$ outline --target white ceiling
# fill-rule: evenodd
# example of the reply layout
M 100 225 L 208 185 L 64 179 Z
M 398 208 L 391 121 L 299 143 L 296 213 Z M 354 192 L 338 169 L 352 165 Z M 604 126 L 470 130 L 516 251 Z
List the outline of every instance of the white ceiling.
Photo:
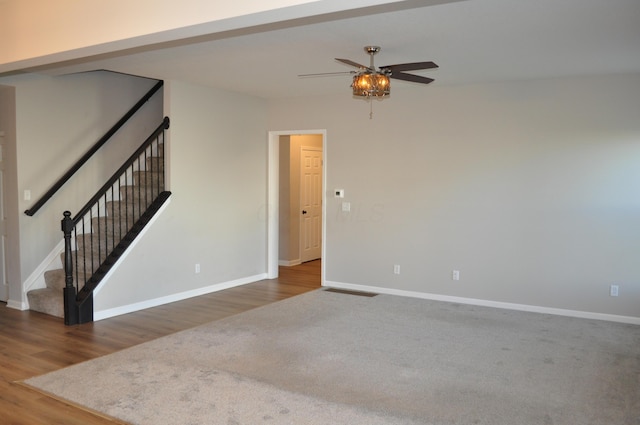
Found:
M 334 60 L 337 56 L 368 65 L 368 57 L 363 50 L 364 45 L 379 45 L 383 48 L 376 58 L 376 66 L 430 60 L 439 64 L 441 69 L 415 72 L 436 79 L 432 85 L 454 85 L 527 79 L 606 74 L 640 73 L 640 0 L 465 0 L 425 6 L 426 2 L 412 1 L 394 6 L 395 10 L 374 8 L 263 27 L 214 35 L 95 58 L 68 64 L 51 65 L 36 71 L 58 74 L 98 69 L 104 69 L 167 80 L 175 79 L 213 86 L 266 98 L 349 93 L 350 75 L 299 78 L 298 74 L 350 71 L 349 67 Z M 394 89 L 408 88 L 426 90 L 426 86 L 400 81 L 392 81 Z

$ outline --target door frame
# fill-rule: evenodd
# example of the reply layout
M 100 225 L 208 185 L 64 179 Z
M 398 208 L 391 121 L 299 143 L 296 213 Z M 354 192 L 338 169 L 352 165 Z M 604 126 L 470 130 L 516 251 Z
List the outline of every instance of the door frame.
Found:
M 4 166 L 0 165 L 0 245 L 0 301 L 7 302 L 9 298 L 9 290 L 7 278 L 6 261 L 6 233 L 5 228 L 6 224 L 5 220 L 6 216 L 5 193 L 4 187 L 6 177 L 3 172 Z M 4 130 L 0 127 L 0 164 L 4 161 L 4 157 L 6 150 L 4 142 L 5 134 Z
M 326 130 L 315 130 L 268 131 L 268 138 L 267 196 L 266 215 L 267 213 L 267 279 L 273 279 L 278 277 L 279 243 L 279 168 L 280 136 L 287 135 L 314 134 L 322 136 L 323 155 L 322 174 L 322 184 L 323 188 L 322 199 L 322 242 L 321 285 L 324 285 L 326 249 L 326 214 L 327 146 L 327 141 Z

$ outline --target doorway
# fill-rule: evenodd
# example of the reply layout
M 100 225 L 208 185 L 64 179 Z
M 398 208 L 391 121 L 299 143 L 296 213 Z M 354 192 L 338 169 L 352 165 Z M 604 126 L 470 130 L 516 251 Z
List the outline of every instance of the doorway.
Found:
M 325 238 L 325 186 L 326 177 L 324 155 L 326 148 L 326 135 L 324 130 L 309 130 L 307 131 L 286 131 L 269 133 L 269 163 L 267 236 L 268 240 L 267 255 L 267 279 L 278 278 L 278 266 L 291 266 L 324 257 L 325 249 L 323 242 Z M 302 166 L 305 162 L 309 164 L 306 178 Z M 305 189 L 311 190 L 309 196 L 303 194 Z M 320 274 L 324 277 L 324 260 Z

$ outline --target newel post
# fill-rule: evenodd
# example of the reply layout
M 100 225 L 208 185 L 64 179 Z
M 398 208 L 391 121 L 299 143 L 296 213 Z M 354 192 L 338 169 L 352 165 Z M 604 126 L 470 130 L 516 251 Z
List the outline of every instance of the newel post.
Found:
M 61 227 L 64 234 L 65 253 L 64 258 L 65 286 L 63 291 L 64 299 L 64 317 L 65 325 L 73 325 L 78 324 L 78 308 L 76 304 L 76 299 L 77 291 L 73 283 L 73 269 L 72 256 L 71 237 L 74 226 L 70 211 L 66 211 L 63 213 L 64 217 L 61 222 Z

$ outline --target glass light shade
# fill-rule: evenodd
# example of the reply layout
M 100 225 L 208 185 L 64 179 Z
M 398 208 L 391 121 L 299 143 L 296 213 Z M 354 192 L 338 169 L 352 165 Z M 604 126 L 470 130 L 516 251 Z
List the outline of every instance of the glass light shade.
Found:
M 361 97 L 383 97 L 390 94 L 390 80 L 388 76 L 382 73 L 373 73 L 369 72 L 355 75 L 352 83 L 353 95 Z

